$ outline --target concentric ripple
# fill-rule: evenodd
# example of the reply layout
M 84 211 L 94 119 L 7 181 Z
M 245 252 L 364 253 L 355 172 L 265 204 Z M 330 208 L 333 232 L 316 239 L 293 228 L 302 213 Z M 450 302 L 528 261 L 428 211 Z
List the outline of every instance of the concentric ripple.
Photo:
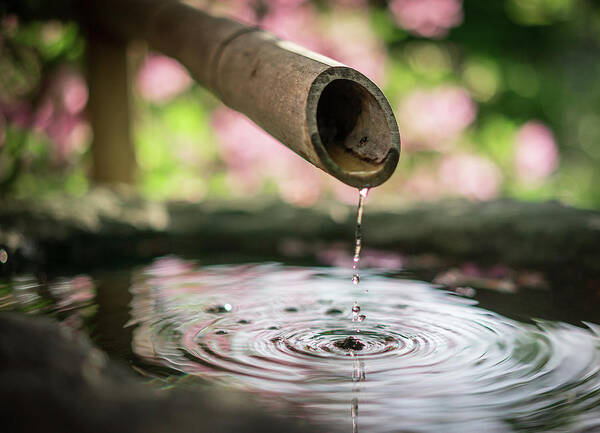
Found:
M 143 270 L 133 284 L 132 324 L 136 324 L 134 350 L 142 359 L 190 374 L 232 384 L 297 403 L 305 415 L 340 426 L 358 425 L 363 432 L 568 432 L 600 432 L 600 340 L 597 325 L 589 324 L 587 329 L 556 322 L 540 322 L 534 325 L 520 323 L 477 307 L 473 300 L 462 298 L 420 282 L 395 279 L 366 273 L 359 289 L 348 282 L 348 271 L 318 268 L 293 268 L 276 265 L 219 266 L 204 268 L 173 258 L 162 258 Z M 351 323 L 352 301 L 358 298 L 368 319 L 361 323 Z

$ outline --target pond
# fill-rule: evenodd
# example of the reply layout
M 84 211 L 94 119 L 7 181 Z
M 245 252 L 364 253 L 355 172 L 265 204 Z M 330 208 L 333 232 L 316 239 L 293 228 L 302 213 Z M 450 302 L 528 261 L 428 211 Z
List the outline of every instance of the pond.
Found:
M 600 432 L 600 320 L 590 316 L 582 323 L 576 305 L 549 305 L 550 291 L 541 289 L 519 289 L 506 294 L 490 288 L 450 290 L 394 270 L 362 270 L 360 286 L 352 285 L 350 268 L 288 265 L 272 262 L 206 266 L 197 261 L 169 255 L 130 270 L 52 279 L 42 284 L 34 277 L 19 277 L 2 284 L 2 308 L 54 315 L 70 328 L 88 331 L 96 343 L 113 357 L 129 363 L 137 372 L 176 387 L 189 385 L 196 378 L 250 391 L 275 410 L 282 401 L 292 406 L 297 416 L 334 426 L 343 431 L 382 432 L 579 432 Z M 359 323 L 351 321 L 353 301 L 358 300 L 365 319 Z

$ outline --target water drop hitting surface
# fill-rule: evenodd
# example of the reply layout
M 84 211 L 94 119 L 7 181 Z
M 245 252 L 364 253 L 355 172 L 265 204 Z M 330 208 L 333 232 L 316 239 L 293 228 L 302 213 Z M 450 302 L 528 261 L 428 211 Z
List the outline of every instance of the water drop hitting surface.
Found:
M 348 269 L 289 267 L 273 264 L 202 267 L 182 260 L 167 271 L 159 259 L 132 278 L 131 325 L 135 325 L 132 346 L 139 359 L 202 378 L 241 387 L 274 400 L 273 408 L 278 411 L 282 400 L 300 408 L 302 414 L 312 420 L 358 432 L 359 407 L 361 432 L 377 433 L 407 431 L 426 433 L 443 431 L 469 433 L 485 431 L 490 433 L 567 431 L 577 433 L 600 431 L 600 326 L 589 323 L 588 327 L 545 321 L 523 323 L 476 306 L 476 301 L 440 290 L 427 283 L 400 279 L 368 271 L 368 283 L 378 289 L 360 303 L 370 318 L 362 323 L 360 334 L 348 317 L 337 312 L 353 303 L 356 293 L 348 290 Z

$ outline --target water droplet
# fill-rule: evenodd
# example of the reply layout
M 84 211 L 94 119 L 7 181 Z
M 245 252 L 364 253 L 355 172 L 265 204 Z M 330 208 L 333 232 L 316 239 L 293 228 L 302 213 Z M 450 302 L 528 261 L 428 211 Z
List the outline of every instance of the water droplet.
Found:
M 357 285 L 358 283 L 359 285 L 360 279 L 358 274 L 354 274 L 356 275 L 353 275 L 352 280 L 353 284 Z
M 0 263 L 4 264 L 7 263 L 8 259 L 8 254 L 6 250 L 4 249 L 0 249 Z
M 362 322 L 366 319 L 366 315 L 362 314 L 357 317 L 357 322 Z
M 358 314 L 361 310 L 359 305 L 355 302 L 355 303 L 352 309 L 353 314 Z

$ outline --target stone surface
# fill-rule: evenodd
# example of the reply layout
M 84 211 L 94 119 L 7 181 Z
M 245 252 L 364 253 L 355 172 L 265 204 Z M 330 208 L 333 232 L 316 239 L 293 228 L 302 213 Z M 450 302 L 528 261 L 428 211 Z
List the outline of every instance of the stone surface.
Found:
M 128 370 L 108 359 L 104 353 L 94 347 L 82 336 L 75 334 L 46 318 L 35 318 L 16 314 L 0 313 L 0 414 L 3 432 L 99 432 L 180 433 L 197 432 L 239 433 L 246 432 L 310 432 L 317 428 L 295 418 L 276 415 L 261 406 L 249 395 L 224 388 L 206 387 L 195 390 L 166 391 L 142 382 Z M 282 404 L 281 414 L 286 413 Z
M 121 196 L 106 190 L 97 190 L 85 198 L 77 199 L 60 198 L 38 202 L 0 202 L 0 247 L 5 248 L 11 260 L 0 266 L 0 273 L 17 270 L 26 264 L 55 268 L 73 267 L 84 268 L 125 264 L 171 253 L 218 258 L 236 253 L 244 257 L 284 258 L 285 245 L 297 245 L 297 257 L 314 255 L 317 250 L 336 244 L 350 246 L 354 230 L 355 208 L 338 205 L 314 208 L 296 208 L 279 202 L 271 203 L 154 203 Z M 572 208 L 555 202 L 527 203 L 507 200 L 480 203 L 453 201 L 417 205 L 396 211 L 383 211 L 367 207 L 364 222 L 365 247 L 409 254 L 432 254 L 452 260 L 472 261 L 485 265 L 497 264 L 596 277 L 600 274 L 600 212 Z

